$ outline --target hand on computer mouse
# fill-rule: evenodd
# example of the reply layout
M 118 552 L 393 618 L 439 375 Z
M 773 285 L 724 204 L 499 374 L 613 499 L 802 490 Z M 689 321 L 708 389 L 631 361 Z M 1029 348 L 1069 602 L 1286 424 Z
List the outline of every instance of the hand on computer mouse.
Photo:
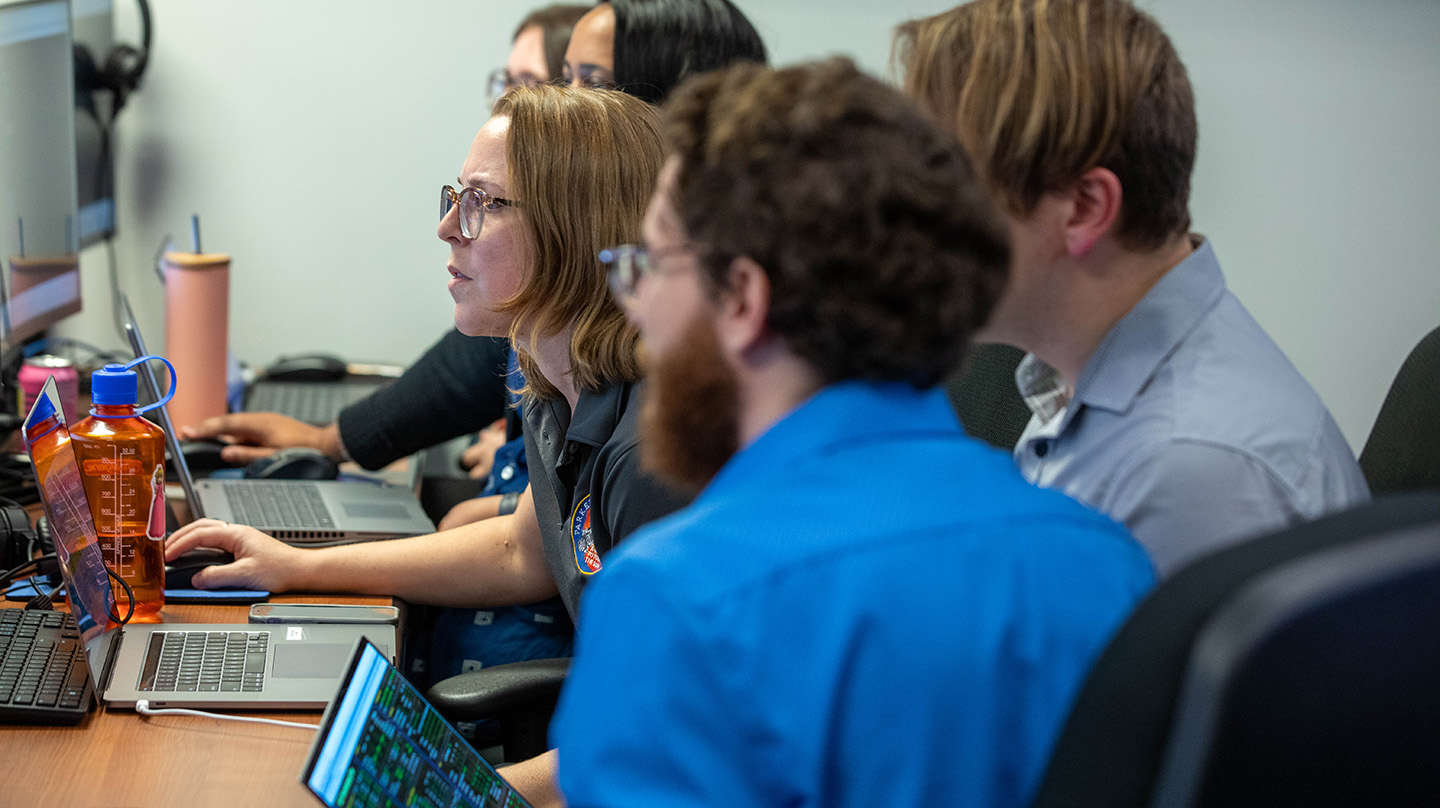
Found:
M 211 566 L 231 563 L 236 559 L 229 552 L 202 550 L 190 552 L 167 563 L 165 567 L 165 589 L 195 589 L 192 579 L 198 572 Z
M 165 555 L 168 563 L 174 564 L 177 560 L 198 550 L 204 552 L 223 551 L 233 555 L 235 562 L 203 567 L 191 577 L 192 587 L 198 589 L 239 588 L 281 592 L 302 586 L 314 586 L 313 582 L 304 577 L 308 551 L 291 547 L 251 527 L 206 518 L 194 521 L 175 531 L 165 542 Z
M 256 479 L 299 480 L 334 480 L 339 474 L 339 465 L 323 453 L 313 449 L 295 447 L 279 450 L 269 456 L 254 461 L 245 468 L 244 477 Z

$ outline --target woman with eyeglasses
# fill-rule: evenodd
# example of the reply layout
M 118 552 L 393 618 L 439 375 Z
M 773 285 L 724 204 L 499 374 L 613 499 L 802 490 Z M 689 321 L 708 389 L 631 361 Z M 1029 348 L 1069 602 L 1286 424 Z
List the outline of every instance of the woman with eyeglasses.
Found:
M 542 42 L 547 78 L 578 86 L 613 86 L 644 100 L 658 104 L 686 77 L 741 61 L 765 62 L 767 50 L 751 22 L 728 0 L 603 0 L 582 15 L 563 45 L 563 16 L 560 5 L 537 11 L 519 25 L 506 69 L 492 74 L 489 89 L 496 97 L 510 86 L 527 84 L 540 77 L 535 45 Z M 320 428 L 274 413 L 236 413 L 213 418 L 186 428 L 181 437 L 192 440 L 222 438 L 232 442 L 221 451 L 226 462 L 243 465 L 273 452 L 276 447 L 308 446 L 339 460 L 352 459 L 367 469 L 379 469 L 399 458 L 457 436 L 472 433 L 494 421 L 503 411 L 502 391 L 494 379 L 504 376 L 507 350 L 501 341 L 469 340 L 454 331 L 433 346 L 397 383 L 345 409 L 335 423 Z M 468 511 L 448 518 L 473 518 L 489 514 L 487 508 Z
M 301 446 L 317 449 L 338 461 L 351 460 L 372 471 L 428 447 L 490 425 L 505 414 L 505 382 L 508 346 L 503 340 L 473 340 L 451 330 L 436 343 L 392 385 L 345 408 L 336 421 L 326 426 L 314 426 L 277 413 L 251 412 L 227 414 L 185 427 L 181 436 L 189 440 L 226 439 L 231 443 L 221 451 L 224 461 L 240 466 L 270 454 L 278 447 Z M 516 28 L 505 66 L 494 69 L 488 78 L 486 109 L 509 88 L 558 80 L 573 26 L 592 6 L 575 4 L 554 4 L 530 12 Z M 494 515 L 501 497 L 488 497 L 484 502 L 464 501 L 446 518 L 458 522 Z M 467 469 L 491 458 L 479 450 L 466 452 L 460 461 Z
M 273 591 L 348 592 L 396 596 L 413 603 L 477 608 L 532 602 L 560 594 L 573 617 L 581 586 L 601 566 L 608 550 L 636 528 L 675 509 L 683 502 L 640 470 L 637 443 L 641 375 L 637 333 L 607 289 L 606 273 L 595 257 L 605 246 L 634 241 L 663 157 L 656 109 L 624 93 L 543 86 L 513 88 L 497 101 L 493 116 L 475 138 L 453 186 L 445 186 L 438 235 L 450 248 L 447 270 L 457 329 L 467 334 L 510 337 L 527 379 L 523 410 L 532 486 L 512 513 L 427 536 L 319 549 L 296 549 L 248 527 L 203 518 L 180 529 L 166 543 L 169 560 L 203 545 L 232 552 L 235 562 L 205 569 L 193 578 L 197 588 L 242 587 Z M 553 753 L 506 770 L 507 777 L 528 796 L 553 797 Z

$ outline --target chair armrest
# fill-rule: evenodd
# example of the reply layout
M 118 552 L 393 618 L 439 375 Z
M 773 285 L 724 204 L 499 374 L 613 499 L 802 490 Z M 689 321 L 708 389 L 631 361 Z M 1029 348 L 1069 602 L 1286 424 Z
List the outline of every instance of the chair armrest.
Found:
M 523 661 L 499 665 L 451 677 L 433 685 L 426 694 L 432 705 L 450 721 L 474 721 L 532 709 L 553 707 L 565 678 L 570 662 L 568 658 Z

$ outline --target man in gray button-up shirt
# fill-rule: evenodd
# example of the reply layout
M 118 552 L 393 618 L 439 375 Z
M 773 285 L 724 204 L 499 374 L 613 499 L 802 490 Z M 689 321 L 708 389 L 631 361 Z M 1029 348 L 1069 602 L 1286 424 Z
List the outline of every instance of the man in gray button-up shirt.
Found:
M 1125 523 L 1148 550 L 1162 574 L 1225 544 L 1368 500 L 1368 490 L 1350 449 L 1318 396 L 1226 286 L 1210 242 L 1189 232 L 1188 193 L 1197 137 L 1193 95 L 1184 68 L 1160 25 L 1124 0 L 1101 0 L 1088 4 L 978 0 L 899 30 L 908 90 L 937 119 L 949 123 L 982 165 L 1009 217 L 1015 257 L 1011 282 L 985 336 L 1029 350 L 1016 375 L 1022 393 L 1034 414 L 1014 452 L 1026 478 L 1080 499 Z
M 1203 241 L 1112 328 L 1089 358 L 1073 387 L 1032 352 L 1016 372 L 1021 391 L 1035 413 L 1015 450 L 1016 461 L 1027 478 L 1043 486 L 1060 489 L 1124 522 L 1149 550 L 1161 574 L 1214 547 L 1368 499 L 1368 490 L 1345 440 L 1319 398 L 1232 293 L 1228 292 L 1209 241 Z

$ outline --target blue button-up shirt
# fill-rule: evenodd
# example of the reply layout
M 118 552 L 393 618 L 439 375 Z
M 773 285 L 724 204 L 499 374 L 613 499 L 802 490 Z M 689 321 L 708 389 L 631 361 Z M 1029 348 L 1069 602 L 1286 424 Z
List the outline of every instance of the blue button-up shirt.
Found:
M 1167 273 L 1103 339 L 1068 396 L 1052 369 L 1030 354 L 1015 372 L 1022 395 L 1035 413 L 1015 449 L 1015 458 L 1027 480 L 1064 492 L 1122 521 L 1149 551 L 1162 576 L 1195 557 L 1242 539 L 1369 500 L 1369 491 L 1352 452 L 1320 398 L 1227 287 L 1209 240 L 1205 240 L 1183 261 Z
M 898 385 L 847 383 L 824 389 L 731 459 L 691 506 L 643 528 L 612 552 L 584 596 L 578 647 L 551 736 L 559 747 L 559 781 L 570 807 L 613 806 L 1023 806 L 1032 793 L 1076 690 L 1094 657 L 1154 578 L 1144 552 L 1117 524 L 1071 500 L 1024 483 L 1005 454 L 964 436 L 945 395 Z

